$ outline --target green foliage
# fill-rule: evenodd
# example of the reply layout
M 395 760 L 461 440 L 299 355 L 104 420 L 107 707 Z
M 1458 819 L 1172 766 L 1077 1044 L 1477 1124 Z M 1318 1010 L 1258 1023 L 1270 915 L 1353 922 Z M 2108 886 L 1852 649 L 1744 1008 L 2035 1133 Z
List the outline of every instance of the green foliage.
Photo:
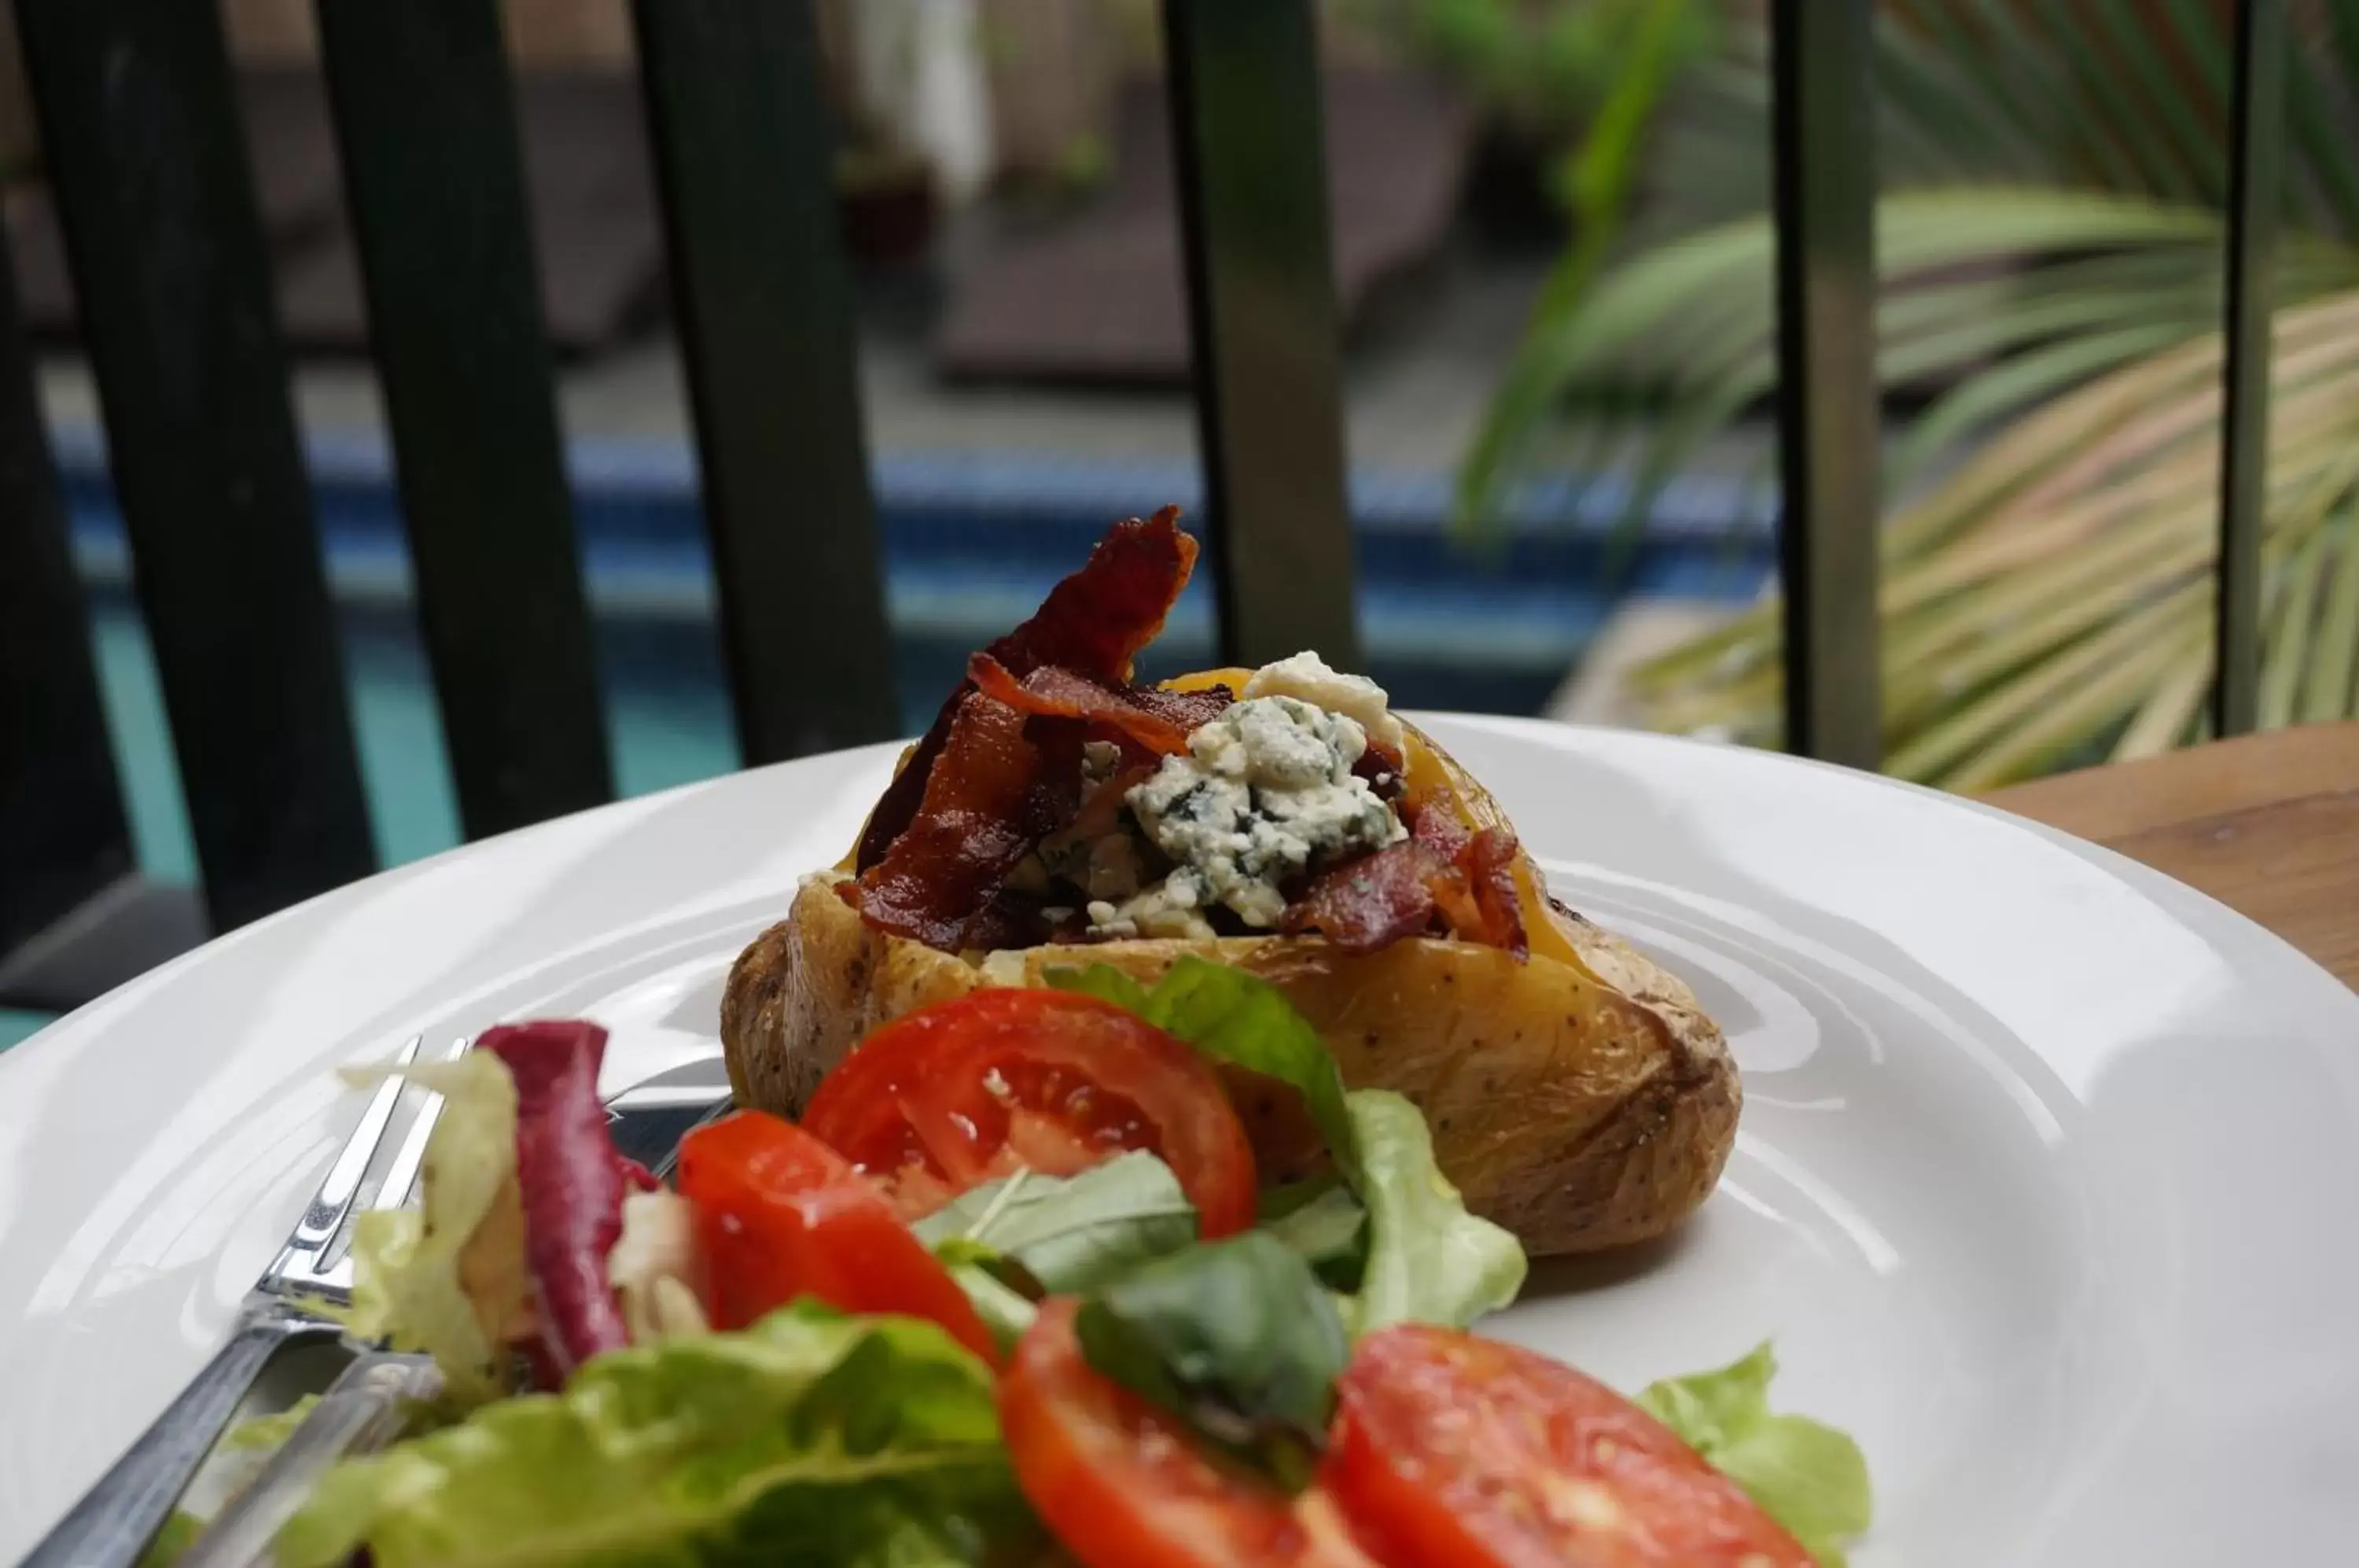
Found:
M 1169 1166 L 1150 1152 L 1129 1151 L 1067 1178 L 1026 1173 L 971 1188 L 915 1225 L 917 1235 L 936 1249 L 959 1242 L 968 1260 L 987 1254 L 992 1262 L 1017 1269 L 1030 1294 L 1079 1293 L 1096 1289 L 1142 1263 L 1187 1247 L 1197 1239 L 1198 1217 Z
M 1080 1308 L 1074 1330 L 1093 1367 L 1182 1419 L 1217 1447 L 1296 1490 L 1307 1481 L 1334 1410 L 1333 1382 L 1350 1358 L 1350 1343 L 1335 1305 L 1305 1259 L 1271 1234 L 1256 1230 L 1222 1241 L 1202 1243 L 1140 1268 L 1111 1284 Z
M 1823 1568 L 1845 1568 L 1845 1546 L 1868 1531 L 1873 1513 L 1872 1486 L 1864 1455 L 1849 1434 L 1806 1417 L 1771 1412 L 1767 1390 L 1777 1368 L 1770 1345 L 1765 1343 L 1725 1368 L 1655 1382 L 1641 1392 L 1636 1402 L 1743 1487 L 1806 1547 Z
M 279 1568 L 331 1568 L 364 1552 L 378 1568 L 553 1568 L 568 1563 L 809 1564 L 813 1568 L 945 1568 L 994 1561 L 1036 1536 L 1010 1471 L 996 1417 L 990 1369 L 932 1323 L 889 1317 L 846 1318 L 807 1300 L 779 1310 L 742 1333 L 697 1336 L 610 1353 L 582 1366 L 560 1394 L 519 1396 L 484 1406 L 460 1423 L 333 1467 L 276 1540 Z
M 1885 390 L 1930 399 L 1886 456 L 1884 610 L 1887 768 L 1953 789 L 1985 789 L 2071 762 L 2154 752 L 2198 735 L 2208 670 L 2230 44 L 2211 5 L 2176 0 L 2156 10 L 2114 0 L 2051 6 L 2010 0 L 1922 0 L 1878 11 L 1878 372 Z M 1629 481 L 1632 519 L 1700 448 L 1774 389 L 1773 226 L 1765 212 L 1767 65 L 1756 31 L 1692 73 L 1693 92 L 1655 140 L 1656 184 L 1672 204 L 1638 249 L 1542 299 L 1460 474 L 1462 523 L 1497 517 L 1517 479 L 1542 461 Z M 2270 625 L 2264 697 L 2270 716 L 2326 718 L 2353 712 L 2352 653 L 2359 643 L 2359 147 L 2343 135 L 2359 55 L 2359 0 L 2332 0 L 2299 25 L 2288 60 L 2288 180 L 2280 250 L 2267 543 Z M 1768 604 L 1637 671 L 1633 690 L 1656 726 L 1776 744 L 1779 705 L 1777 608 Z
M 1634 60 L 1660 49 L 1684 60 L 1712 49 L 1719 29 L 1718 7 L 1653 0 L 1356 0 L 1345 13 L 1410 57 L 1440 71 L 1478 105 L 1523 135 L 1544 143 L 1566 143 L 1585 129 L 1613 96 Z

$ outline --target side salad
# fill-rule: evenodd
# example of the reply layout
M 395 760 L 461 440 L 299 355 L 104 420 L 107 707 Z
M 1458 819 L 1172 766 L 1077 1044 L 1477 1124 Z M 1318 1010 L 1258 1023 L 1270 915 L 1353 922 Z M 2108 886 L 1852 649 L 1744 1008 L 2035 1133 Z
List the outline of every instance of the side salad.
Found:
M 408 1072 L 447 1098 L 426 1159 L 421 1208 L 362 1219 L 351 1334 L 433 1356 L 446 1390 L 396 1445 L 331 1470 L 275 1542 L 281 1568 L 509 1568 L 631 1563 L 794 1563 L 823 1568 L 1328 1566 L 1338 1568 L 1834 1564 L 1868 1522 L 1869 1482 L 1857 1447 L 1829 1427 L 1768 1409 L 1768 1348 L 1720 1370 L 1655 1384 L 1633 1401 L 1538 1354 L 1462 1332 L 1516 1296 L 1527 1264 L 1510 1234 L 1469 1214 L 1436 1166 L 1422 1114 L 1396 1094 L 1346 1090 L 1319 1036 L 1268 985 L 1234 968 L 1185 959 L 1151 988 L 1102 965 L 1055 972 L 1052 988 L 986 990 L 901 1018 L 868 1037 L 824 1082 L 800 1124 L 739 1111 L 689 1135 L 670 1189 L 614 1154 L 595 1090 L 604 1032 L 585 1022 L 495 1029 L 462 1061 Z M 1298 1100 L 1318 1175 L 1264 1187 L 1231 1097 Z

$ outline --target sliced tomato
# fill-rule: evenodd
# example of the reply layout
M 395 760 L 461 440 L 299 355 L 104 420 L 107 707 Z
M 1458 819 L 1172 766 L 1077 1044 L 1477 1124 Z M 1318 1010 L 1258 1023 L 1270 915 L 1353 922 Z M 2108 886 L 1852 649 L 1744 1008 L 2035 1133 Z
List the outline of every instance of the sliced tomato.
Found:
M 761 1112 L 742 1111 L 690 1132 L 680 1144 L 677 1188 L 695 1204 L 712 1284 L 714 1317 L 723 1330 L 743 1327 L 792 1300 L 810 1295 L 849 1312 L 901 1314 L 931 1320 L 980 1356 L 996 1362 L 996 1346 L 962 1290 L 873 1185 L 831 1148 L 790 1123 Z
M 1232 1474 L 1205 1458 L 1181 1424 L 1088 1367 L 1072 1327 L 1077 1302 L 1059 1297 L 1047 1302 L 1017 1347 L 998 1388 L 1001 1421 L 1019 1485 L 1053 1535 L 1087 1568 L 1375 1568 L 1315 1491 L 1299 1501 L 1265 1482 Z
M 1019 1169 L 1066 1176 L 1126 1149 L 1145 1149 L 1163 1158 L 1199 1212 L 1201 1235 L 1212 1238 L 1249 1229 L 1255 1215 L 1256 1177 L 1251 1145 L 1213 1071 L 1189 1045 L 1117 1006 L 1082 995 L 1041 989 L 988 988 L 903 1016 L 871 1034 L 823 1079 L 800 1124 L 892 1191 L 902 1211 L 915 1218 L 966 1188 Z
M 1438 1328 L 1402 1324 L 1364 1338 L 1338 1386 L 1339 1411 L 1319 1478 L 1389 1568 L 1810 1568 L 1813 1560 L 1783 1529 L 1666 1428 L 1614 1391 L 1567 1367 L 1515 1346 Z

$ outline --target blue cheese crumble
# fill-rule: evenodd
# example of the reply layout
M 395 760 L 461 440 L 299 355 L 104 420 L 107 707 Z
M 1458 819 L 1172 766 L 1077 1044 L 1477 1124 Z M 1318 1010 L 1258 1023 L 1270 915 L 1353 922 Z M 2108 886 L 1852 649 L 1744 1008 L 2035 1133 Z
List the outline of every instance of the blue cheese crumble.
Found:
M 1279 695 L 1295 697 L 1359 724 L 1368 741 L 1397 756 L 1402 751 L 1406 737 L 1401 721 L 1389 712 L 1387 692 L 1367 677 L 1334 671 L 1314 652 L 1307 651 L 1261 668 L 1251 676 L 1240 695 L 1247 700 Z
M 1206 912 L 1226 907 L 1248 928 L 1274 929 L 1287 907 L 1281 887 L 1317 864 L 1383 847 L 1407 835 L 1391 807 L 1351 770 L 1368 747 L 1363 721 L 1290 694 L 1253 695 L 1232 705 L 1190 735 L 1188 754 L 1166 757 L 1156 773 L 1129 790 L 1124 799 L 1141 833 L 1174 866 L 1162 880 L 1121 900 L 1094 897 L 1087 908 L 1092 937 L 1213 935 Z M 1307 676 L 1316 656 L 1298 656 L 1289 673 Z M 1375 696 L 1372 713 L 1388 721 L 1380 689 L 1363 681 Z M 1353 705 L 1371 711 L 1362 692 Z

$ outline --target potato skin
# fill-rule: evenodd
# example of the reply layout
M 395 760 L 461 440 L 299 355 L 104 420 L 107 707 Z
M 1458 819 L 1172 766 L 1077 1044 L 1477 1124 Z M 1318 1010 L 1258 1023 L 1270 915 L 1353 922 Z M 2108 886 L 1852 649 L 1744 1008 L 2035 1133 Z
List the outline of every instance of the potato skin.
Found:
M 1106 963 L 1149 985 L 1186 953 L 1240 967 L 1277 985 L 1325 1038 L 1348 1086 L 1395 1089 L 1420 1105 L 1431 1127 L 1438 1161 L 1473 1210 L 1512 1229 L 1534 1256 L 1599 1250 L 1661 1236 L 1693 1212 L 1714 1187 L 1733 1145 L 1742 1099 L 1738 1073 L 1720 1032 L 1682 982 L 1608 932 L 1551 900 L 1537 915 L 1553 925 L 1578 963 L 1536 953 L 1526 963 L 1483 945 L 1420 937 L 1366 954 L 1346 953 L 1317 936 L 1132 940 L 994 953 L 984 965 L 870 930 L 835 891 L 841 871 L 806 878 L 784 920 L 763 933 L 734 962 L 723 996 L 721 1029 L 738 1103 L 796 1116 L 823 1076 L 865 1033 L 897 1015 L 990 985 L 1039 985 L 1048 967 Z M 1304 1130 L 1298 1108 L 1237 1099 L 1267 1176 L 1299 1151 Z M 1495 802 L 1430 739 L 1411 730 L 1413 782 L 1422 754 L 1481 826 L 1506 822 Z M 1521 873 L 1536 890 L 1538 872 L 1526 860 Z
M 1321 1031 L 1349 1086 L 1397 1089 L 1425 1109 L 1441 1167 L 1474 1211 L 1512 1228 L 1534 1255 L 1589 1251 L 1663 1234 L 1696 1209 L 1715 1184 L 1733 1141 L 1742 1092 L 1723 1040 L 1681 984 L 1598 928 L 1574 919 L 1565 929 L 1603 985 L 1567 964 L 1538 957 L 1521 965 L 1504 952 L 1470 943 L 1416 938 L 1369 954 L 1346 954 L 1318 937 L 1125 941 L 995 955 L 991 974 L 962 958 L 869 930 L 824 877 L 809 879 L 787 916 L 737 959 L 723 994 L 723 1035 L 739 1103 L 795 1116 L 825 1073 L 870 1029 L 897 1015 L 992 983 L 1038 985 L 1048 967 L 1103 962 L 1149 984 L 1183 953 L 1195 953 L 1244 969 L 1273 983 Z M 1289 1122 L 1241 1105 L 1265 1158 L 1284 1158 Z

